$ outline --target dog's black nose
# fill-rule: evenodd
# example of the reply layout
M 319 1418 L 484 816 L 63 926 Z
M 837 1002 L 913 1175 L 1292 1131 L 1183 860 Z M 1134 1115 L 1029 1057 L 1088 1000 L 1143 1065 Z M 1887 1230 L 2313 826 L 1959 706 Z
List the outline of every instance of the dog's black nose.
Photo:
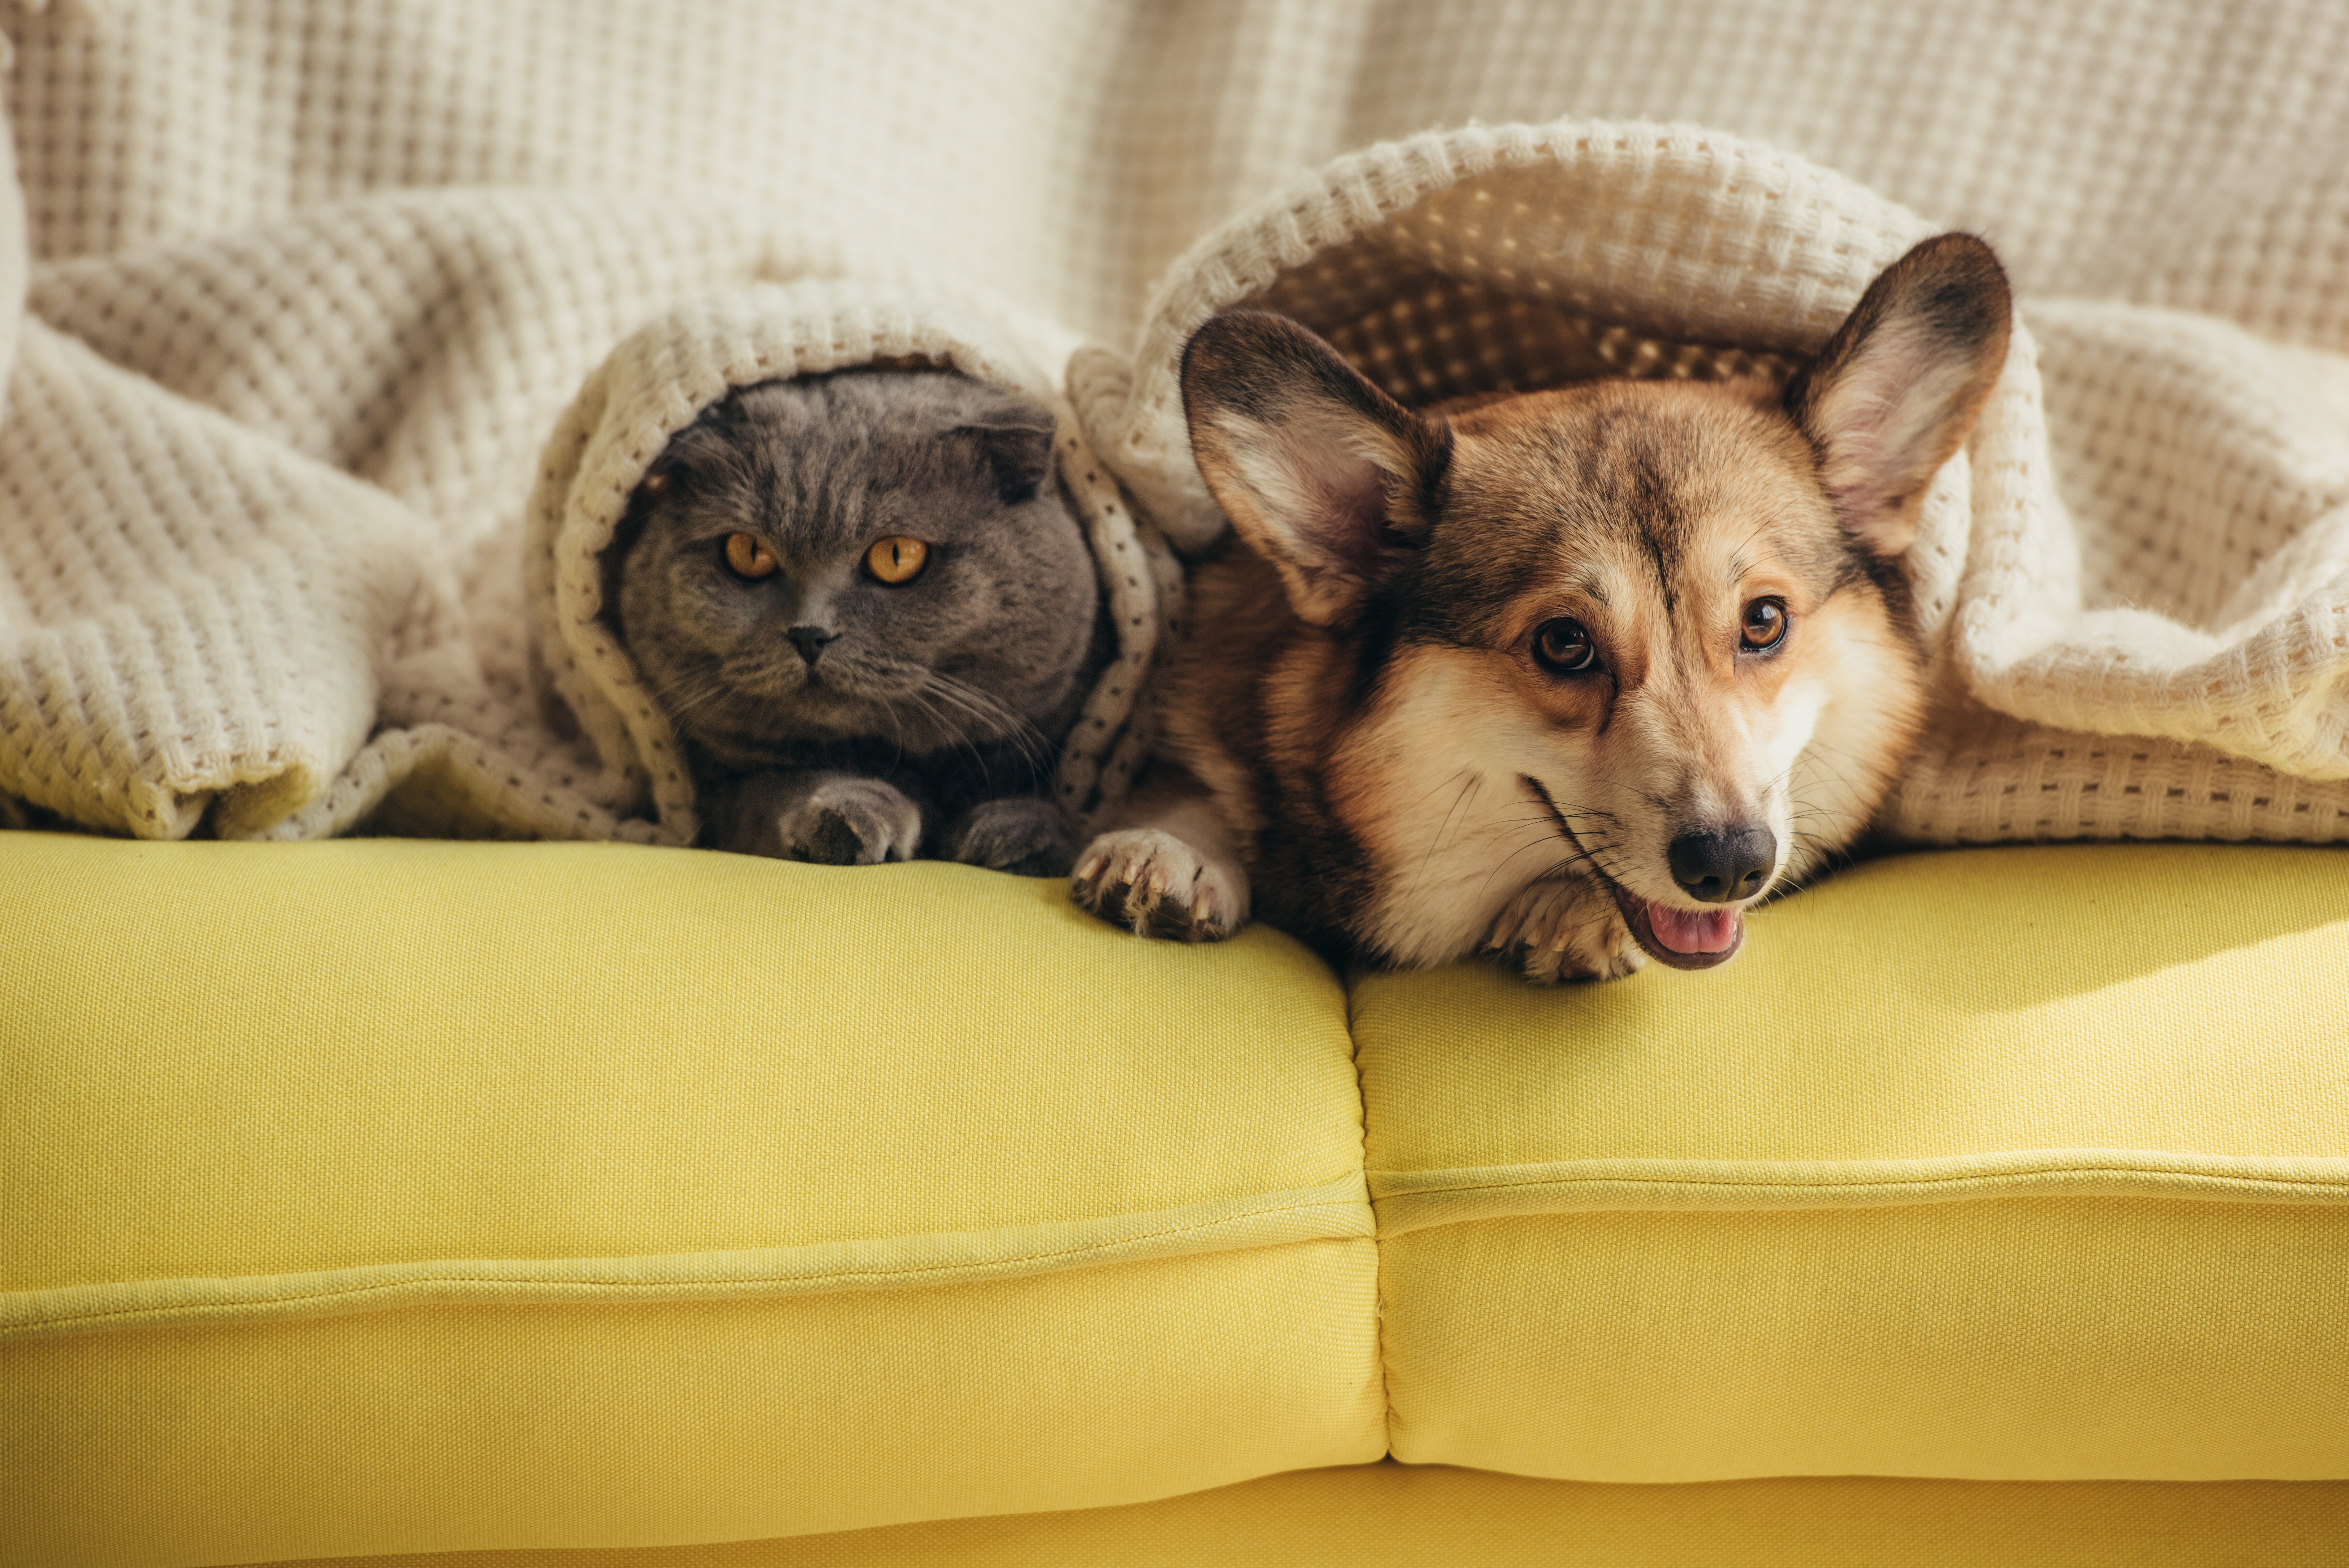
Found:
M 796 646 L 805 664 L 812 667 L 816 663 L 824 647 L 838 638 L 838 633 L 812 624 L 788 628 L 786 635 Z
M 1776 846 L 1774 835 L 1764 826 L 1746 826 L 1718 832 L 1689 833 L 1675 838 L 1669 846 L 1668 861 L 1676 883 L 1692 898 L 1707 903 L 1729 903 L 1758 894 L 1775 862 Z

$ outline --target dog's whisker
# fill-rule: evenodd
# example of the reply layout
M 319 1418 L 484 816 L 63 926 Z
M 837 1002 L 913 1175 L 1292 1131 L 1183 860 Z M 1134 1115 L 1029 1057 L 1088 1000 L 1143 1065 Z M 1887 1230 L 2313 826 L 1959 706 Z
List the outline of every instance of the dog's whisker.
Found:
M 1430 843 L 1414 871 L 1411 886 L 1415 892 L 1423 881 L 1435 855 L 1449 834 L 1454 821 L 1464 801 L 1479 789 L 1483 782 L 1483 774 L 1463 770 L 1468 776 L 1447 811 L 1436 835 Z
M 1558 836 L 1554 830 L 1543 834 L 1521 846 L 1490 868 L 1484 882 L 1480 884 L 1479 891 L 1480 897 L 1490 886 L 1494 878 L 1521 856 L 1546 844 L 1559 842 Z
M 1414 809 L 1418 806 L 1423 805 L 1444 789 L 1465 774 L 1469 774 L 1473 770 L 1464 767 L 1460 772 L 1451 775 L 1431 787 L 1413 804 Z

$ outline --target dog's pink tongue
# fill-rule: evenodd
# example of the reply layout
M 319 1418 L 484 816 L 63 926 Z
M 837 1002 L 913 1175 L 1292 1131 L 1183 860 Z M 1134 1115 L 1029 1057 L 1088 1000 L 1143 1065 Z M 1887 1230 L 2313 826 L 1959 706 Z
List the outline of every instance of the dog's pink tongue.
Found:
M 1738 910 L 1720 909 L 1695 914 L 1652 902 L 1646 908 L 1651 929 L 1657 941 L 1672 951 L 1689 955 L 1722 952 L 1733 944 L 1739 935 L 1741 917 Z

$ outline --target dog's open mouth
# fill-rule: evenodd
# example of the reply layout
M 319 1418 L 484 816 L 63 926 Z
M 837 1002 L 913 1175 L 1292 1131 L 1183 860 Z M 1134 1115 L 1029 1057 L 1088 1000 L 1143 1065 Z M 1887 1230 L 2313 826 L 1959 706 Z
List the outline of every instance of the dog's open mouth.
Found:
M 1585 866 L 1607 887 L 1636 942 L 1651 957 L 1671 967 L 1692 970 L 1710 968 L 1729 961 L 1743 944 L 1743 908 L 1720 908 L 1698 913 L 1654 903 L 1629 891 L 1601 868 L 1541 783 L 1530 775 L 1521 775 L 1551 815 L 1559 830 L 1582 856 Z
M 1737 952 L 1744 933 L 1741 909 L 1722 909 L 1695 913 L 1644 900 L 1608 878 L 1609 887 L 1637 943 L 1651 957 L 1671 967 L 1700 970 L 1725 962 Z

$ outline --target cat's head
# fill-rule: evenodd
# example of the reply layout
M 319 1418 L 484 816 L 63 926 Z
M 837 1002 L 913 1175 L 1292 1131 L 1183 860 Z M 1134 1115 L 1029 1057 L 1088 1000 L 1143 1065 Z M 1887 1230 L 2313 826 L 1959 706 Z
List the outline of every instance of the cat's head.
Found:
M 899 745 L 913 756 L 1019 737 L 1056 742 L 1073 715 L 1095 628 L 1099 593 L 1092 555 L 1051 472 L 1053 415 L 1040 404 L 950 371 L 861 369 L 740 388 L 674 437 L 640 487 L 613 552 L 621 635 L 679 733 L 719 762 L 741 767 L 785 760 L 793 746 L 870 738 Z

